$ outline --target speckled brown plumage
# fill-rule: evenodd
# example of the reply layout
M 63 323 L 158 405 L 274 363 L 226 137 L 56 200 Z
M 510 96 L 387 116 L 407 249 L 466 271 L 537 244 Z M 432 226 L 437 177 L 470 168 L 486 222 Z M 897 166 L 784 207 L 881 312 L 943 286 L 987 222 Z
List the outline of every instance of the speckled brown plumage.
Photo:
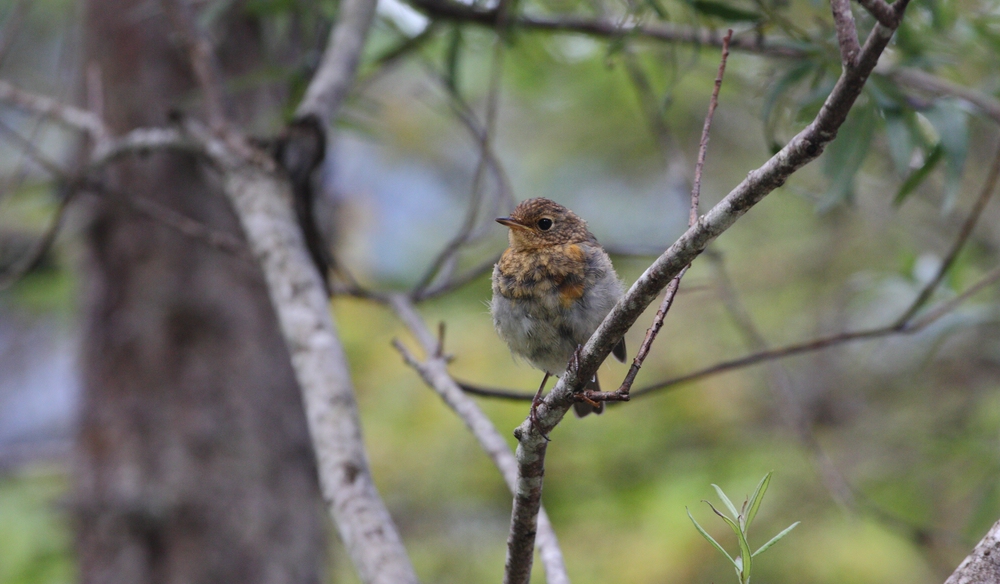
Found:
M 562 375 L 576 347 L 585 343 L 621 295 L 622 286 L 606 253 L 587 228 L 586 222 L 568 209 L 548 199 L 538 198 L 521 202 L 510 216 L 496 220 L 509 228 L 509 246 L 494 269 L 491 311 L 496 329 L 515 355 L 524 358 L 537 368 L 554 375 Z M 614 355 L 622 361 L 625 356 L 624 342 L 615 347 Z M 588 404 L 579 404 L 578 413 L 582 415 L 594 410 Z

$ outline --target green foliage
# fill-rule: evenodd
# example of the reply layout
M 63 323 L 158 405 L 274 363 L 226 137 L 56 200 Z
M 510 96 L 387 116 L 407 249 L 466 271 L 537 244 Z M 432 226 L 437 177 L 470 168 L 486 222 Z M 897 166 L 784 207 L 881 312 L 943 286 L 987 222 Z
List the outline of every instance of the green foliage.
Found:
M 65 478 L 60 474 L 37 470 L 30 473 L 0 478 L 0 582 L 7 584 L 55 584 L 68 583 L 74 580 L 73 558 L 70 552 L 70 538 L 66 518 L 57 508 L 58 500 L 65 488 Z
M 727 516 L 707 501 L 703 501 L 734 531 L 740 550 L 739 555 L 734 559 L 694 518 L 688 509 L 688 516 L 700 534 L 732 563 L 740 584 L 750 584 L 754 558 L 771 547 L 797 526 L 799 522 L 794 523 L 779 533 L 752 553 L 748 540 L 749 529 L 760 508 L 765 493 L 769 485 L 772 473 L 768 472 L 758 485 L 753 494 L 743 504 L 738 511 L 730 499 L 718 485 L 711 484 L 731 515 Z

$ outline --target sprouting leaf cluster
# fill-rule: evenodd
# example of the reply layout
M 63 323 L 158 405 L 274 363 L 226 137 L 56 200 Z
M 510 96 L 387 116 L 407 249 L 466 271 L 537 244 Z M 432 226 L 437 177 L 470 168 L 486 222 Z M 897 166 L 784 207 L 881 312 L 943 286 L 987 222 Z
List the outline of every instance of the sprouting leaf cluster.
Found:
M 797 526 L 800 522 L 795 522 L 772 538 L 752 553 L 748 540 L 748 536 L 750 525 L 757 514 L 773 473 L 769 471 L 758 484 L 752 496 L 746 499 L 738 511 L 730 499 L 718 485 L 712 484 L 730 515 L 721 512 L 708 501 L 704 501 L 733 531 L 736 536 L 740 552 L 734 559 L 694 518 L 688 509 L 687 514 L 700 534 L 732 563 L 740 584 L 750 584 L 754 558 L 771 547 Z

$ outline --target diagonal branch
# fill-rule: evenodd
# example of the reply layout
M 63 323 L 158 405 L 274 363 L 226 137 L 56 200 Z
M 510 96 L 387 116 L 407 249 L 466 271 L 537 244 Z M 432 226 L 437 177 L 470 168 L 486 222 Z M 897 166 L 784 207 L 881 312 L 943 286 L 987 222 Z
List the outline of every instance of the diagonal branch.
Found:
M 447 371 L 448 358 L 443 354 L 442 339 L 435 339 L 417 313 L 411 301 L 404 296 L 395 295 L 389 299 L 389 304 L 420 344 L 426 356 L 425 361 L 420 362 L 397 340 L 393 344 L 402 355 L 405 362 L 416 370 L 424 380 L 463 421 L 497 467 L 509 489 L 514 493 L 517 477 L 517 462 L 506 441 L 487 417 L 471 398 L 467 397 Z M 546 581 L 550 584 L 570 584 L 556 535 L 545 511 L 540 509 L 537 538 L 541 559 L 546 571 Z
M 374 18 L 377 0 L 344 0 L 340 5 L 336 24 L 331 31 L 329 39 L 318 69 L 309 84 L 304 97 L 295 112 L 295 118 L 315 117 L 319 122 L 319 127 L 325 130 L 335 118 L 353 83 L 362 51 Z
M 458 252 L 483 234 L 476 231 L 484 196 L 486 169 L 499 169 L 492 143 L 495 130 L 499 95 L 505 49 L 503 38 L 498 35 L 494 42 L 486 107 L 485 120 L 480 126 L 473 111 L 464 101 L 456 88 L 452 87 L 438 75 L 431 75 L 441 82 L 449 96 L 451 107 L 462 122 L 475 136 L 480 153 L 473 179 L 466 215 L 458 232 L 438 254 L 413 290 L 411 296 L 416 299 L 425 297 L 427 290 L 436 279 L 443 282 L 437 287 L 446 286 L 450 275 L 447 268 L 456 262 Z M 500 191 L 497 198 L 505 198 L 510 196 L 503 171 L 496 171 Z
M 882 24 L 886 26 L 895 28 L 899 22 L 899 15 L 893 6 L 883 0 L 857 0 L 863 7 Z
M 1000 181 L 1000 151 L 999 149 L 979 195 L 936 275 L 923 287 L 914 300 L 891 324 L 880 328 L 846 332 L 819 338 L 774 349 L 761 350 L 739 358 L 719 363 L 638 389 L 630 393 L 633 398 L 668 389 L 715 375 L 773 360 L 819 350 L 856 341 L 869 340 L 897 334 L 911 334 L 921 330 L 957 306 L 983 286 L 993 281 L 990 274 L 954 299 L 935 307 L 920 319 L 915 319 L 920 310 L 934 294 L 966 244 L 987 203 L 995 192 Z M 505 389 L 481 387 L 465 382 L 458 382 L 467 393 L 484 397 L 530 402 L 534 395 Z
M 53 119 L 65 126 L 75 130 L 82 131 L 97 143 L 101 143 L 108 138 L 110 134 L 103 122 L 98 116 L 86 110 L 62 103 L 50 97 L 23 90 L 4 80 L 0 80 L 0 101 L 9 105 L 23 110 L 40 114 Z
M 224 189 L 240 221 L 252 252 L 262 269 L 302 394 L 323 494 L 345 546 L 364 584 L 415 584 L 417 579 L 397 530 L 373 482 L 361 432 L 360 421 L 347 360 L 328 306 L 324 285 L 309 256 L 292 207 L 291 183 L 284 176 L 272 170 L 237 159 L 230 164 L 224 159 L 218 162 L 224 169 Z
M 698 219 L 703 170 L 706 158 L 711 126 L 718 103 L 718 99 L 729 54 L 729 43 L 733 33 L 731 28 L 724 39 L 722 53 L 702 132 L 696 164 L 690 201 L 689 228 L 695 225 Z M 668 285 L 663 299 L 650 326 L 624 379 L 617 391 L 613 392 L 612 401 L 627 401 L 633 383 L 647 356 L 679 289 L 681 280 L 691 265 L 683 268 Z M 585 391 L 583 394 L 585 398 L 596 401 L 605 396 L 593 391 Z
M 997 521 L 974 549 L 945 582 L 945 584 L 989 584 L 1000 581 L 1000 554 L 995 553 L 1000 545 L 1000 521 Z
M 784 183 L 791 174 L 820 155 L 823 149 L 834 137 L 860 93 L 867 79 L 892 36 L 894 29 L 878 24 L 873 28 L 859 56 L 856 67 L 845 69 L 814 120 L 760 168 L 750 172 L 748 176 L 657 259 L 623 296 L 580 352 L 577 367 L 571 367 L 536 409 L 534 419 L 527 419 L 514 431 L 519 443 L 517 450 L 519 475 L 508 543 L 508 567 L 512 562 L 512 554 L 531 554 L 530 546 L 510 544 L 513 540 L 532 538 L 539 506 L 548 433 L 558 424 L 576 399 L 574 395 L 591 378 L 613 347 L 666 285 L 702 252 L 709 243 L 721 234 L 768 194 Z M 509 584 L 528 582 L 526 577 L 507 574 L 504 581 Z M 905 7 L 907 0 L 898 0 L 897 5 Z M 515 562 L 519 564 L 527 560 L 520 556 Z
M 855 22 L 850 5 L 850 0 L 831 0 L 831 9 L 835 25 L 840 53 L 843 67 L 847 69 L 854 67 L 861 49 Z

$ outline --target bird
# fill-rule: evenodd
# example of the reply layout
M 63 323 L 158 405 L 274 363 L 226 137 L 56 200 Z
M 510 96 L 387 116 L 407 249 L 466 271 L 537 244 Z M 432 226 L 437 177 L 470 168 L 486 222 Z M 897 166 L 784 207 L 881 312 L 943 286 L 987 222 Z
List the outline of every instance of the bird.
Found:
M 586 222 L 568 208 L 546 198 L 534 198 L 520 202 L 508 217 L 496 218 L 497 222 L 508 228 L 509 245 L 495 265 L 492 275 L 492 297 L 490 311 L 495 329 L 515 357 L 522 358 L 545 374 L 534 400 L 532 410 L 533 414 L 549 376 L 563 376 L 570 363 L 623 294 L 623 286 L 607 253 L 589 230 Z M 580 401 L 573 405 L 578 418 L 603 411 L 603 402 Z M 626 356 L 625 339 L 620 339 L 611 353 L 623 363 Z M 585 388 L 601 391 L 596 374 Z

